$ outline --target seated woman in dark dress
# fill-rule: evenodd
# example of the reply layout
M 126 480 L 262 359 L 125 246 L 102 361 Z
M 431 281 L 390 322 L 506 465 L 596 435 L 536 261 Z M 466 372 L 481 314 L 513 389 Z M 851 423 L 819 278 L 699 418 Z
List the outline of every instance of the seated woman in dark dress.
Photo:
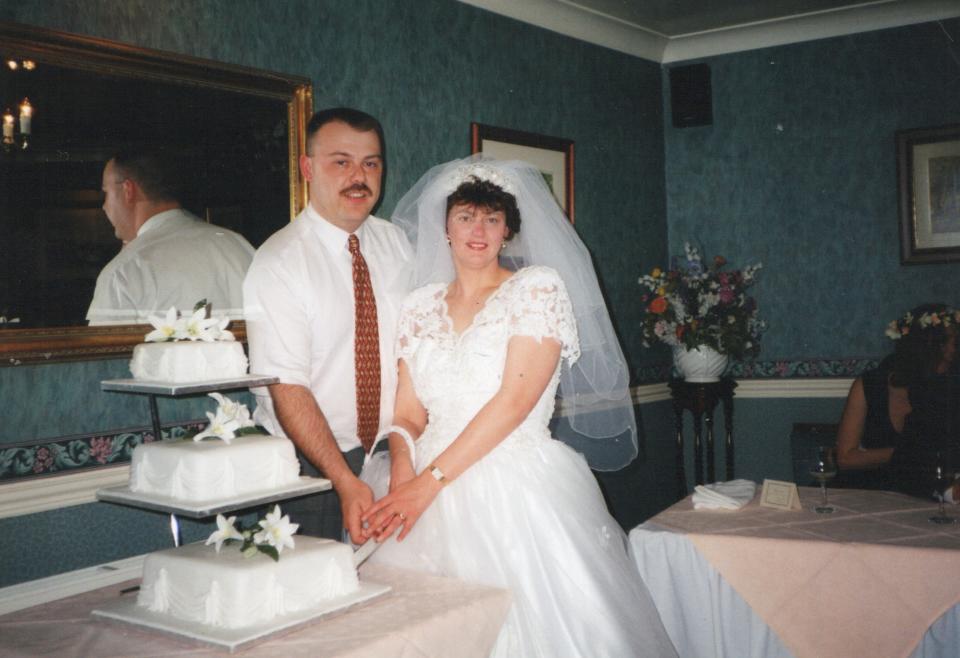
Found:
M 954 457 L 958 443 L 958 411 L 960 407 L 960 387 L 957 383 L 957 331 L 960 324 L 960 312 L 941 304 L 924 304 L 888 325 L 887 336 L 895 341 L 895 351 L 876 367 L 855 380 L 848 395 L 837 435 L 837 461 L 841 470 L 865 470 L 858 476 L 858 486 L 901 491 L 915 495 L 928 496 L 933 492 L 933 470 L 938 463 L 951 472 L 960 464 Z

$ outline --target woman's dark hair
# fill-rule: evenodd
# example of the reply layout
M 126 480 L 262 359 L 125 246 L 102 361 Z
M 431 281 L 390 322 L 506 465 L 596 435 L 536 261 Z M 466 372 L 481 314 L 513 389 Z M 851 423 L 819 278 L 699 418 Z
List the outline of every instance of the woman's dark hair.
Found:
M 520 232 L 521 218 L 515 197 L 490 181 L 471 176 L 468 180 L 458 186 L 455 191 L 448 196 L 446 207 L 446 216 L 455 205 L 465 205 L 487 209 L 491 211 L 500 211 L 504 212 L 509 233 L 507 240 L 512 239 L 514 235 Z
M 957 325 L 953 322 L 921 323 L 923 315 L 932 316 L 952 315 L 952 309 L 945 304 L 935 303 L 928 303 L 916 307 L 909 312 L 910 322 L 906 316 L 892 323 L 900 337 L 896 340 L 892 363 L 891 384 L 910 388 L 934 376 L 943 356 L 943 348 L 957 330 Z

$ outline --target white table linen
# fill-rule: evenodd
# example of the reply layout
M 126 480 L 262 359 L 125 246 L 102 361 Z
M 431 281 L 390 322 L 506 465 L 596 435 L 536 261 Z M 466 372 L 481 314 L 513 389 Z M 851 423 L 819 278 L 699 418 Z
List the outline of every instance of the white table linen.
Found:
M 804 510 L 791 512 L 761 508 L 755 500 L 742 511 L 695 511 L 689 497 L 630 532 L 631 551 L 680 655 L 730 657 L 851 655 L 873 643 L 870 654 L 922 658 L 960 655 L 960 611 L 953 567 L 960 556 L 960 527 L 930 525 L 925 519 L 936 510 L 932 503 L 892 493 L 842 490 L 830 497 L 838 509 L 834 515 L 818 515 L 808 510 L 817 494 L 814 490 L 800 489 Z
M 384 566 L 368 565 L 361 569 L 361 579 L 392 586 L 392 592 L 332 617 L 319 619 L 273 636 L 236 654 L 248 658 L 326 658 L 366 658 L 485 657 L 496 639 L 512 602 L 509 591 Z M 178 636 L 127 624 L 91 617 L 90 611 L 137 581 L 128 582 L 0 616 L 0 657 L 51 655 L 59 658 L 196 657 L 231 655 L 224 650 Z
M 703 557 L 685 535 L 660 528 L 648 521 L 630 532 L 630 549 L 657 607 L 665 627 L 679 654 L 688 658 L 798 658 L 783 645 L 779 638 L 743 599 Z M 909 658 L 955 658 L 960 652 L 960 606 L 953 606 L 929 628 Z

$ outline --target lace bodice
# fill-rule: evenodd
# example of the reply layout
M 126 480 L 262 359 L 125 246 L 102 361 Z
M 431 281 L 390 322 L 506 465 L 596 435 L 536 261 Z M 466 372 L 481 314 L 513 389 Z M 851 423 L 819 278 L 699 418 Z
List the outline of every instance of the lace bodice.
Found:
M 518 271 L 492 294 L 463 333 L 456 333 L 445 302 L 447 284 L 430 284 L 411 293 L 402 306 L 396 353 L 408 366 L 417 396 L 428 412 L 428 426 L 417 445 L 417 462 L 429 461 L 443 450 L 500 387 L 509 340 L 513 336 L 557 339 L 561 344 L 561 358 L 573 362 L 579 357 L 579 345 L 572 307 L 562 280 L 555 270 L 545 267 L 529 267 Z M 552 416 L 560 368 L 559 362 L 556 371 L 532 412 L 503 444 L 549 438 L 548 424 Z

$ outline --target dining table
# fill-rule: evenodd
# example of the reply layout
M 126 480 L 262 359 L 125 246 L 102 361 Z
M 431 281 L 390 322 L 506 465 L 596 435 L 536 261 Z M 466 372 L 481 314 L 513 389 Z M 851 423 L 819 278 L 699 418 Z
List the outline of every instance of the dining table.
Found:
M 761 506 L 760 486 L 755 498 L 737 510 L 696 509 L 690 495 L 630 531 L 629 548 L 679 655 L 688 658 L 842 658 L 865 656 L 873 658 L 957 658 L 960 648 L 960 523 L 931 523 L 938 510 L 935 502 L 891 492 L 833 488 L 828 495 L 833 513 L 816 513 L 821 494 L 820 489 L 799 487 L 799 510 Z M 948 505 L 947 514 L 960 520 L 960 510 Z
M 490 654 L 513 600 L 508 590 L 405 570 L 381 564 L 368 564 L 360 568 L 361 580 L 389 585 L 388 593 L 330 616 L 321 617 L 239 648 L 235 654 L 244 658 L 332 658 L 414 658 L 459 656 L 481 658 Z M 136 581 L 127 581 L 0 616 L 0 657 L 47 656 L 87 658 L 142 657 L 189 658 L 231 655 L 228 650 L 175 634 L 94 616 L 90 612 L 118 597 L 136 597 Z

